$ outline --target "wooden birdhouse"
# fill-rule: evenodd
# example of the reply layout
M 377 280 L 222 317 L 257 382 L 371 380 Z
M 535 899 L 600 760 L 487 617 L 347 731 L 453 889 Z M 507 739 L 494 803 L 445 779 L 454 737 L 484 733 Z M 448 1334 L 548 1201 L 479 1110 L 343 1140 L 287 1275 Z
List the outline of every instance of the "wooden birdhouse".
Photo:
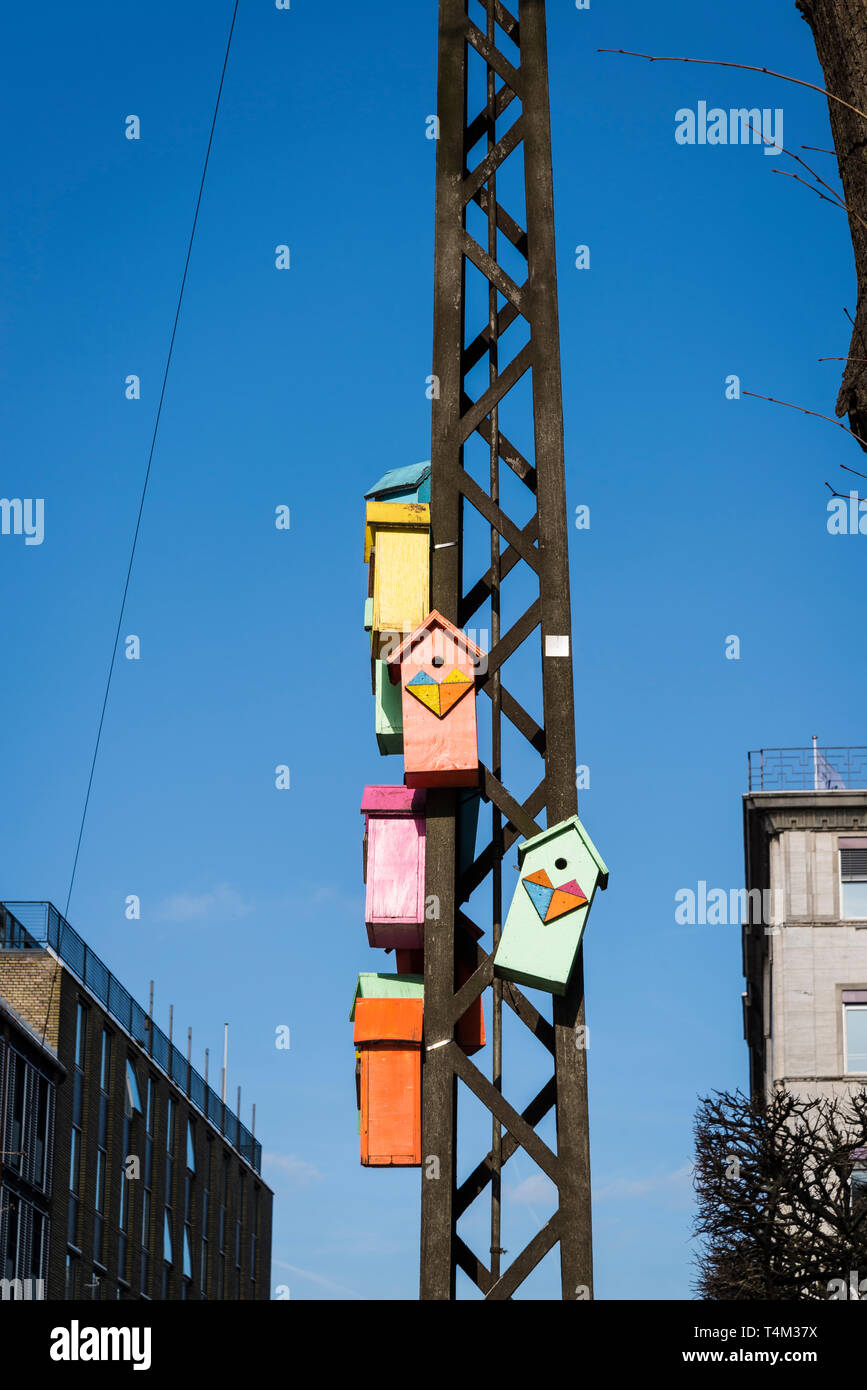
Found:
M 406 466 L 390 470 L 369 490 L 365 493 L 365 499 L 378 501 L 430 503 L 430 489 L 431 465 L 429 460 L 414 465 Z
M 401 683 L 404 750 L 404 780 L 409 787 L 476 786 L 478 782 L 478 756 L 475 683 L 477 665 L 485 654 L 461 631 L 433 610 L 387 660 L 391 679 Z
M 364 789 L 361 811 L 365 816 L 365 842 L 366 922 L 369 942 L 372 947 L 416 949 L 423 944 L 425 896 L 425 795 L 424 790 L 401 786 L 369 786 Z
M 576 958 L 585 924 L 597 886 L 606 889 L 609 871 L 576 815 L 523 842 L 518 849 L 520 876 L 495 956 L 494 975 L 559 995 L 565 992 Z
M 420 977 L 372 974 L 360 974 L 350 1019 L 354 1022 L 354 1041 L 359 1063 L 358 1081 L 361 1163 L 365 1166 L 419 1166 L 421 1162 L 421 1056 L 423 1021 L 423 981 Z
M 401 753 L 403 749 L 402 708 L 400 687 L 393 684 L 389 678 L 387 666 L 384 661 L 373 656 L 373 599 L 371 595 L 365 600 L 364 617 L 364 628 L 370 634 L 371 650 L 371 682 L 375 705 L 375 731 L 380 754 L 385 755 Z
M 400 754 L 403 750 L 402 693 L 400 687 L 393 684 L 389 677 L 387 665 L 384 661 L 376 660 L 374 671 L 375 727 L 378 748 L 381 755 Z
M 365 562 L 370 566 L 369 588 L 372 599 L 371 625 L 372 653 L 374 658 L 388 656 L 405 635 L 412 632 L 423 620 L 429 609 L 429 583 L 430 509 L 427 503 L 386 502 L 373 500 L 366 504 Z

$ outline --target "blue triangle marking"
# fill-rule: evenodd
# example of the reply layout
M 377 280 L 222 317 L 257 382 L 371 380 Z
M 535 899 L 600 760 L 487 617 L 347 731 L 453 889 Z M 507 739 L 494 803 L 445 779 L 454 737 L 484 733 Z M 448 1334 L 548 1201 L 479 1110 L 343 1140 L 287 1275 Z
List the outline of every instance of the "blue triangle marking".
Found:
M 540 918 L 544 922 L 547 911 L 554 895 L 554 888 L 521 880 Z

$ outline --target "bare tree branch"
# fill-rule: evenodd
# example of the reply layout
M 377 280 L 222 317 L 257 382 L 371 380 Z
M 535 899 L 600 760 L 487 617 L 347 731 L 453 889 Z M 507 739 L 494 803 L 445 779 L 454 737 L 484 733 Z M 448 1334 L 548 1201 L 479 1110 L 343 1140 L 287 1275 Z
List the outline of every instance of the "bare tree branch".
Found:
M 863 448 L 867 450 L 867 443 L 843 422 L 823 414 L 792 403 L 787 402 L 749 391 L 744 390 L 741 394 L 791 408 L 806 414 L 828 421 L 851 435 Z
M 692 64 L 711 65 L 757 72 L 809 88 L 821 94 L 847 108 L 863 119 L 867 120 L 867 114 L 826 89 L 810 82 L 771 70 L 763 66 L 756 66 L 719 60 L 708 60 L 686 57 L 661 56 L 632 52 L 621 49 L 598 49 L 597 52 L 629 56 L 645 59 L 650 62 L 680 62 Z

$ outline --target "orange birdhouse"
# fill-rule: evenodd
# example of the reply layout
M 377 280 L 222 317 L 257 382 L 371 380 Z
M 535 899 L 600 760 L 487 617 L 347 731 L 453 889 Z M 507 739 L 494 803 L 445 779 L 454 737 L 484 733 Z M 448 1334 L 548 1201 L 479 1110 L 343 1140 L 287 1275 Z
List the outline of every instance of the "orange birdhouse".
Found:
M 423 986 L 418 978 L 362 974 L 353 1008 L 355 1049 L 360 1062 L 358 1081 L 358 1101 L 360 1112 L 361 1163 L 365 1166 L 421 1166 L 421 1052 L 423 1029 Z M 369 989 L 379 997 L 365 997 Z M 398 990 L 403 997 L 390 993 Z
M 479 647 L 435 610 L 388 658 L 390 679 L 401 683 L 404 738 L 404 781 L 409 787 L 474 786 L 478 784 L 478 755 L 475 683 L 477 668 L 485 655 Z

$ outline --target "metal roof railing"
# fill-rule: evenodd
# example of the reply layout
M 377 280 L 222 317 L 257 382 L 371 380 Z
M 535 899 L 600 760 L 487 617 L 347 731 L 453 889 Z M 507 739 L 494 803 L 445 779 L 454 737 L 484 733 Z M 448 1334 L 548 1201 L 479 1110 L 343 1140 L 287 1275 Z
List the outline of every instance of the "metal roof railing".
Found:
M 867 746 L 841 747 L 811 747 L 804 748 L 782 748 L 753 750 L 748 753 L 749 791 L 799 790 L 810 791 L 867 789 Z
M 262 1146 L 174 1045 L 50 902 L 5 902 L 0 905 L 0 949 L 40 949 L 47 944 L 59 958 L 205 1117 L 257 1173 L 261 1173 Z

